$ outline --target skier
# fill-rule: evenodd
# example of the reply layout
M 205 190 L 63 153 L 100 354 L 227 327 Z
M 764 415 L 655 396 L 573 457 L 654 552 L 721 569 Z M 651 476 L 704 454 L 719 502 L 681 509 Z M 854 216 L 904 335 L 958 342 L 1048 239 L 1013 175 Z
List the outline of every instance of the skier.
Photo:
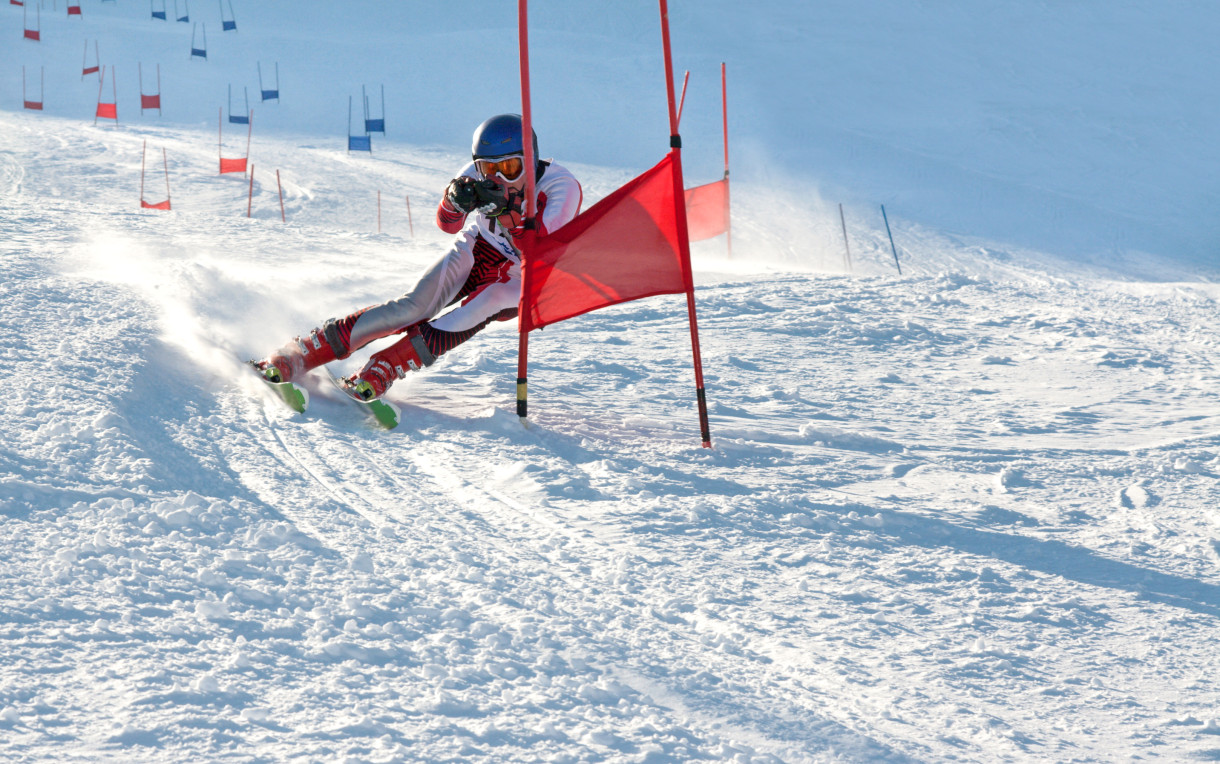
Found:
M 522 119 L 517 114 L 501 114 L 484 121 L 473 134 L 472 160 L 447 187 L 437 211 L 437 225 L 447 233 L 459 234 L 451 249 L 424 273 L 415 287 L 397 299 L 362 309 L 340 319 L 330 319 L 304 337 L 298 337 L 255 365 L 271 382 L 292 381 L 317 366 L 349 357 L 352 352 L 377 339 L 396 334 L 406 335 L 394 344 L 371 355 L 362 370 L 342 381 L 350 393 L 365 401 L 381 397 L 396 379 L 435 362 L 437 357 L 463 343 L 493 321 L 507 321 L 517 317 L 521 288 L 521 255 L 516 243 L 523 234 L 523 205 L 526 184 Z M 571 172 L 554 162 L 539 159 L 537 133 L 532 134 L 535 161 L 536 195 L 536 228 L 540 236 L 556 230 L 577 216 L 582 202 L 582 188 Z M 459 306 L 438 316 L 445 307 L 461 302 Z

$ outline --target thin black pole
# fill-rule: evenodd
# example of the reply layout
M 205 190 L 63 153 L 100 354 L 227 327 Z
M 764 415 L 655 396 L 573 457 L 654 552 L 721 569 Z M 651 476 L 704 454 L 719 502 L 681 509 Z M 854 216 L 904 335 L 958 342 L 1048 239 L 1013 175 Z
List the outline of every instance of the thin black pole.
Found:
M 889 224 L 884 205 L 882 203 L 881 209 L 885 223 L 894 259 L 899 275 L 902 274 L 901 268 Z
M 841 222 L 845 245 L 845 260 L 849 274 L 852 270 L 852 265 L 849 245 L 844 213 L 842 204 L 840 202 L 839 207 Z

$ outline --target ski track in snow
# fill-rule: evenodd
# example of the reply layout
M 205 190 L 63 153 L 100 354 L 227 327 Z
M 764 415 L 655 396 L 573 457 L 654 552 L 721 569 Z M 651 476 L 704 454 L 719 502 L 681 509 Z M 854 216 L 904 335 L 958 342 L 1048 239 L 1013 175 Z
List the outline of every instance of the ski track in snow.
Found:
M 1217 287 L 1205 281 L 1144 282 L 912 226 L 903 229 L 905 276 L 894 277 L 883 229 L 855 233 L 856 274 L 803 270 L 747 213 L 758 199 L 741 192 L 740 248 L 775 260 L 724 261 L 717 241 L 696 247 L 699 316 L 715 449 L 699 449 L 684 301 L 666 297 L 623 305 L 545 329 L 531 341 L 531 422 L 523 427 L 513 412 L 515 331 L 498 325 L 391 390 L 405 423 L 390 434 L 376 430 L 317 378 L 308 415 L 292 415 L 241 364 L 324 318 L 389 296 L 447 245 L 427 216 L 458 156 L 389 145 L 372 165 L 294 138 L 261 138 L 261 161 L 285 170 L 287 226 L 261 173 L 253 219 L 245 219 L 246 181 L 207 175 L 216 159 L 202 133 L 186 128 L 93 129 L 47 116 L 0 113 L 10 144 L 0 155 L 2 356 L 13 393 L 0 406 L 0 576 L 6 595 L 0 609 L 0 751 L 9 760 L 1021 761 L 1204 760 L 1220 756 L 1215 640 L 1220 619 L 1220 431 L 1214 366 Z M 175 212 L 137 212 L 132 190 L 143 139 L 170 146 Z M 412 195 L 418 239 L 388 215 L 386 234 L 352 228 L 369 207 L 342 190 L 368 187 L 368 173 Z M 590 188 L 614 188 L 617 171 L 588 168 Z

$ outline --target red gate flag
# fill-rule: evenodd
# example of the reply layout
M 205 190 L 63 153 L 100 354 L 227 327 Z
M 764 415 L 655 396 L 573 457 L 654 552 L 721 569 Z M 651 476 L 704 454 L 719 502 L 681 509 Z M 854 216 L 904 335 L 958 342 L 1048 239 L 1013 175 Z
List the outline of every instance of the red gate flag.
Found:
M 729 221 L 729 204 L 728 179 L 724 179 L 715 182 L 691 188 L 685 190 L 689 238 L 692 241 L 709 239 L 727 232 Z
M 615 191 L 555 232 L 537 239 L 526 264 L 532 272 L 523 290 L 520 329 L 523 333 L 604 307 L 655 295 L 683 293 L 693 287 L 684 276 L 674 195 L 675 154 L 671 151 L 659 164 Z

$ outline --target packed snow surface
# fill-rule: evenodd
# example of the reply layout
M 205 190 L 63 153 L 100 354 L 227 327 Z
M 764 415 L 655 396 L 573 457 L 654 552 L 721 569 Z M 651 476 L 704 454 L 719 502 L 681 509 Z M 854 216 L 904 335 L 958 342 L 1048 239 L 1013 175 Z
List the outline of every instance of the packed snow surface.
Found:
M 376 429 L 316 373 L 308 414 L 293 414 L 242 365 L 323 319 L 395 296 L 449 246 L 431 214 L 478 121 L 518 107 L 514 3 L 411 10 L 384 3 L 234 2 L 237 32 L 222 33 L 220 9 L 195 2 L 189 24 L 151 19 L 144 5 L 85 0 L 81 19 L 43 1 L 40 43 L 21 39 L 22 7 L 0 6 L 0 349 L 10 390 L 0 405 L 0 757 L 11 761 L 1183 761 L 1220 759 L 1220 441 L 1216 325 L 1215 223 L 1188 219 L 1217 196 L 1190 168 L 1215 165 L 1215 144 L 1200 137 L 1215 98 L 1182 106 L 1176 96 L 1205 84 L 1211 52 L 1191 52 L 1220 14 L 1196 3 L 1194 18 L 1152 2 L 1081 2 L 1053 13 L 1026 3 L 943 4 L 768 3 L 747 15 L 736 3 L 674 3 L 675 67 L 695 70 L 683 123 L 688 186 L 720 177 L 718 62 L 728 62 L 731 126 L 744 171 L 734 169 L 732 257 L 722 238 L 695 245 L 698 317 L 714 448 L 700 448 L 685 299 L 656 297 L 583 316 L 531 335 L 529 423 L 515 416 L 516 326 L 500 323 L 390 390 L 405 419 L 392 433 Z M 533 3 L 537 119 L 544 151 L 578 172 L 589 204 L 662 157 L 668 146 L 655 5 Z M 245 126 L 215 127 L 230 85 L 253 100 L 252 178 L 217 174 L 217 154 L 244 155 Z M 385 83 L 387 135 L 374 134 L 372 155 L 345 151 L 346 102 L 366 85 L 375 117 Z M 99 82 L 75 68 L 91 40 L 118 72 L 119 124 L 92 124 Z M 137 62 L 145 85 L 160 62 L 164 113 L 137 110 Z M 279 63 L 282 101 L 260 103 L 255 66 Z M 147 144 L 145 199 L 161 201 L 167 164 L 174 211 L 139 209 L 140 164 Z M 28 90 L 45 69 L 44 112 L 18 109 L 21 65 Z M 1156 55 L 1158 65 L 1103 76 L 1110 60 Z M 188 56 L 193 24 L 207 24 L 208 61 Z M 887 202 L 902 273 L 898 274 L 878 204 Z M 974 89 L 952 89 L 939 73 L 975 78 Z M 837 201 L 844 200 L 851 255 L 845 251 Z

